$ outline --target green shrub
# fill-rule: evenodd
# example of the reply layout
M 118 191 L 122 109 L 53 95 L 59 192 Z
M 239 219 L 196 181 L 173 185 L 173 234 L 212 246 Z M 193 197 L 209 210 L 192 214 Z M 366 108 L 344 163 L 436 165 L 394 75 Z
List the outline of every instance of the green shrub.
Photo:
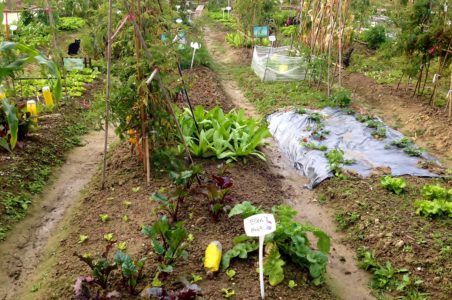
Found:
M 379 48 L 386 40 L 386 30 L 384 26 L 380 25 L 373 27 L 363 33 L 363 37 L 364 41 L 368 43 L 368 47 L 371 49 L 375 50 Z
M 75 31 L 85 26 L 87 22 L 83 19 L 78 17 L 60 17 L 58 25 L 58 29 L 64 31 Z

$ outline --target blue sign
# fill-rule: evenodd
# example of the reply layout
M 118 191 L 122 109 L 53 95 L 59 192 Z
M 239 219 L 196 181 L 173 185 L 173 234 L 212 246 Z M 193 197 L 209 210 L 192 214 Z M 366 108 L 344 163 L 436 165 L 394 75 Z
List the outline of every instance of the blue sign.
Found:
M 254 26 L 253 29 L 253 37 L 256 38 L 265 38 L 269 36 L 269 27 L 267 26 Z

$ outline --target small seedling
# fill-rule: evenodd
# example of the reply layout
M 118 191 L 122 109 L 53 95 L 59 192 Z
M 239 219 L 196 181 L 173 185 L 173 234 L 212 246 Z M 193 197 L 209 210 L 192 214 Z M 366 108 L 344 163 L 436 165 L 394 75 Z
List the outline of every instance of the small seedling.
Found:
M 226 275 L 228 276 L 229 280 L 233 280 L 235 275 L 236 275 L 236 271 L 232 269 L 230 269 L 226 271 Z
M 202 277 L 195 274 L 192 274 L 192 279 L 191 283 L 195 283 L 201 281 L 203 278 Z
M 123 201 L 123 204 L 126 209 L 128 209 L 132 203 L 129 201 Z
M 232 297 L 234 294 L 235 296 L 235 291 L 232 289 L 228 289 L 224 288 L 220 291 L 222 292 L 224 297 L 228 299 Z
M 128 215 L 124 215 L 122 218 L 123 222 L 128 222 L 129 220 L 129 219 Z
M 83 235 L 83 234 L 79 236 L 79 242 L 77 243 L 81 244 L 85 242 L 85 241 L 89 239 L 89 236 L 87 235 Z
M 193 234 L 189 233 L 191 234 L 188 234 L 187 241 L 191 242 L 194 241 L 194 237 Z
M 193 218 L 193 213 L 189 213 L 188 216 L 188 217 L 191 221 Z
M 294 280 L 290 280 L 288 283 L 288 287 L 291 289 L 295 288 L 297 285 L 297 284 Z
M 132 191 L 135 193 L 139 192 L 141 188 L 142 187 L 135 187 L 131 189 L 133 190 Z
M 105 240 L 111 242 L 113 239 L 114 238 L 113 233 L 110 233 L 106 234 L 103 236 Z
M 107 222 L 109 218 L 108 214 L 100 214 L 99 217 L 102 222 Z
M 161 287 L 163 286 L 163 282 L 159 280 L 158 275 L 159 277 L 159 273 L 157 273 L 153 279 L 151 284 L 152 284 L 153 287 Z
M 125 242 L 121 242 L 117 244 L 116 247 L 118 250 L 125 251 L 127 248 L 127 243 Z

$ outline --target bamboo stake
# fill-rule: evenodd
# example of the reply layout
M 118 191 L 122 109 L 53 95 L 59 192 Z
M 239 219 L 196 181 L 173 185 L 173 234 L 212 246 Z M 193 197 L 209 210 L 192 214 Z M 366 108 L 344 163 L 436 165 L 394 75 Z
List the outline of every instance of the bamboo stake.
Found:
M 110 102 L 111 80 L 111 63 L 112 41 L 112 9 L 113 3 L 112 5 L 112 0 L 109 0 L 108 25 L 108 31 L 107 54 L 107 80 L 106 91 L 105 114 L 105 139 L 104 143 L 103 164 L 103 168 L 102 183 L 101 188 L 103 189 L 105 188 L 106 176 L 107 152 L 108 146 L 109 117 L 110 112 Z
M 448 114 L 448 118 L 451 118 L 452 114 L 452 75 L 451 73 L 451 77 L 450 88 L 448 94 L 448 103 L 449 109 Z
M 338 78 L 339 76 L 338 83 L 340 88 L 342 85 L 342 39 L 344 27 L 343 28 L 342 11 L 342 0 L 339 0 L 338 7 L 339 13 L 338 11 L 339 29 L 339 37 L 338 42 L 339 60 L 338 67 L 339 73 Z

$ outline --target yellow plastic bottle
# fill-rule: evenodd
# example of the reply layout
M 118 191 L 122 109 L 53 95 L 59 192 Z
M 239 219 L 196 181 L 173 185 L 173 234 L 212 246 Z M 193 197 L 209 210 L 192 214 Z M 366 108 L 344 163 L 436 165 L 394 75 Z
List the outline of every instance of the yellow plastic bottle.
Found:
M 204 267 L 208 273 L 213 273 L 218 271 L 220 266 L 220 264 L 222 257 L 222 246 L 220 242 L 218 241 L 214 241 L 210 243 L 206 249 L 205 254 L 204 263 Z
M 28 100 L 30 101 L 27 101 L 27 112 L 29 112 L 34 123 L 36 124 L 37 122 L 37 108 L 36 101 L 32 100 Z
M 52 94 L 49 87 L 48 86 L 44 86 L 42 89 L 43 93 L 44 101 L 47 108 L 52 109 L 53 109 L 54 105 L 54 103 L 53 99 Z
M 5 99 L 6 97 L 5 89 L 4 89 L 3 85 L 0 85 L 0 99 Z

